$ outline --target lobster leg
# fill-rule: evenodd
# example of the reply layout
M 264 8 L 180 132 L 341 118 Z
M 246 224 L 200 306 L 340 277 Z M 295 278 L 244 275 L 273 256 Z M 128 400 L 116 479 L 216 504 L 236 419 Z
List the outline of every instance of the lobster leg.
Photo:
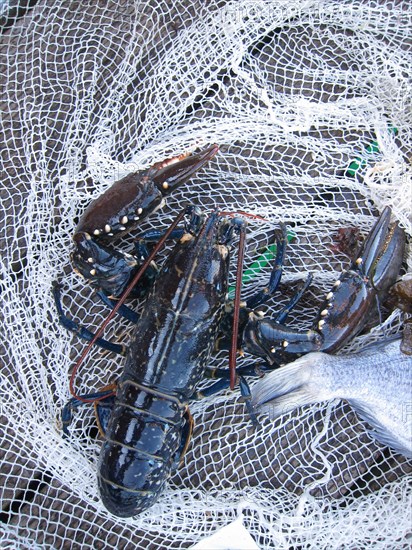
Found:
M 250 312 L 257 307 L 267 302 L 273 296 L 276 291 L 280 281 L 282 273 L 282 268 L 285 252 L 287 240 L 286 228 L 282 223 L 281 228 L 281 235 L 279 239 L 275 233 L 276 254 L 275 261 L 270 276 L 268 284 L 265 288 L 254 295 L 246 301 L 246 306 L 239 307 L 238 349 L 241 347 L 243 330 L 247 323 Z M 232 305 L 230 310 L 226 313 L 221 323 L 221 333 L 217 339 L 215 345 L 215 350 L 225 350 L 229 349 L 231 342 L 230 334 L 232 333 L 233 319 L 234 312 Z
M 239 382 L 242 399 L 244 400 L 246 408 L 251 419 L 252 423 L 256 428 L 260 426 L 260 424 L 257 418 L 254 408 L 252 404 L 252 396 L 250 388 L 246 380 L 241 375 L 239 378 Z
M 241 396 L 245 404 L 254 426 L 258 426 L 259 424 L 255 413 L 251 404 L 251 391 L 244 375 L 256 374 L 256 369 L 252 369 L 250 366 L 243 369 L 236 368 L 236 372 L 238 377 Z M 224 390 L 229 389 L 230 385 L 230 373 L 228 369 L 224 372 L 221 372 L 222 378 L 210 386 L 207 387 L 200 391 L 197 391 L 192 397 L 193 400 L 201 400 L 205 398 L 208 398 Z
M 63 409 L 61 419 L 62 417 L 63 432 L 64 436 L 68 437 L 69 433 L 68 429 L 73 420 L 73 412 L 82 406 L 92 404 L 94 405 L 97 427 L 99 432 L 103 437 L 106 432 L 107 427 L 113 408 L 115 399 L 114 394 L 116 388 L 116 384 L 112 384 L 95 393 L 83 394 L 76 398 L 70 399 Z
M 68 437 L 70 436 L 68 429 L 73 420 L 73 412 L 81 406 L 88 405 L 92 402 L 98 400 L 99 404 L 101 401 L 101 412 L 105 408 L 111 412 L 111 408 L 114 400 L 113 395 L 113 387 L 108 388 L 96 393 L 85 394 L 79 397 L 83 399 L 71 398 L 63 408 L 61 415 L 63 436 Z M 105 424 L 104 416 L 102 416 L 102 421 L 98 420 L 99 430 L 101 424 Z
M 118 308 L 117 312 L 120 316 L 136 325 L 139 319 L 139 316 L 134 310 L 123 304 Z M 96 294 L 100 299 L 109 309 L 113 309 L 117 305 L 117 301 L 110 298 L 102 291 L 98 291 Z
M 250 298 L 246 301 L 246 308 L 253 310 L 257 307 L 267 302 L 275 293 L 279 285 L 281 279 L 287 241 L 286 225 L 281 224 L 281 237 L 275 239 L 276 245 L 276 254 L 275 261 L 273 266 L 268 284 L 265 288 Z
M 52 288 L 55 304 L 58 314 L 60 324 L 68 330 L 86 341 L 92 341 L 95 335 L 94 333 L 83 327 L 71 319 L 64 313 L 61 301 L 61 286 L 55 281 Z M 98 347 L 121 355 L 125 355 L 125 351 L 122 345 L 114 343 L 102 338 L 98 338 L 95 343 Z
M 223 369 L 207 368 L 205 371 L 205 378 L 217 380 L 214 383 L 207 387 L 197 391 L 192 398 L 193 399 L 199 400 L 210 397 L 230 387 L 230 371 L 227 369 Z M 250 365 L 243 367 L 236 367 L 236 373 L 238 377 L 251 376 L 256 376 L 262 373 L 257 371 L 261 369 L 255 365 Z M 266 369 L 264 369 L 265 373 Z
M 258 364 L 252 364 L 240 367 L 237 367 L 236 371 L 238 375 L 245 376 L 257 376 L 259 377 L 275 368 L 267 363 L 260 363 Z M 212 380 L 221 380 L 219 379 L 229 380 L 229 372 L 227 368 L 222 368 L 206 367 L 204 375 L 204 378 Z
M 189 446 L 192 436 L 194 424 L 193 418 L 188 407 L 187 406 L 184 416 L 185 421 L 181 433 L 181 441 L 179 447 L 176 452 L 174 462 L 172 469 L 177 469 L 183 458 Z
M 271 364 L 277 366 L 269 348 L 262 354 L 262 343 L 254 341 L 253 320 L 259 321 L 263 318 L 252 310 L 263 304 L 273 297 L 280 283 L 287 242 L 287 235 L 286 228 L 282 223 L 281 228 L 281 236 L 276 238 L 276 255 L 274 264 L 271 273 L 268 285 L 263 289 L 246 301 L 246 307 L 242 307 L 239 312 L 240 324 L 238 343 L 239 349 L 245 344 L 244 349 L 253 354 L 264 357 Z M 271 322 L 273 322 L 280 326 L 280 330 L 284 331 L 285 329 L 282 324 L 286 319 L 291 310 L 295 307 L 311 283 L 313 277 L 309 274 L 306 281 L 301 288 L 279 312 Z M 229 342 L 227 335 L 229 329 L 233 312 L 229 312 L 226 316 L 222 323 L 222 335 L 217 339 L 215 347 L 217 350 L 228 349 Z
M 279 311 L 275 317 L 275 321 L 278 323 L 283 323 L 287 318 L 289 314 L 301 299 L 303 295 L 309 287 L 314 277 L 310 274 L 308 274 L 307 279 L 301 287 L 284 307 Z

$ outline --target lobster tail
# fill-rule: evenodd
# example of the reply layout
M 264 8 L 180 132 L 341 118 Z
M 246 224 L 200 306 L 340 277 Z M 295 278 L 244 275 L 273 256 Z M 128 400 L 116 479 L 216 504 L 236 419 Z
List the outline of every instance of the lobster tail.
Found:
M 185 435 L 185 409 L 178 401 L 154 392 L 148 391 L 130 380 L 125 380 L 119 383 L 116 401 L 107 428 L 100 456 L 98 472 L 98 484 L 103 503 L 110 512 L 119 517 L 130 517 L 138 514 L 151 506 L 157 498 L 186 446 Z

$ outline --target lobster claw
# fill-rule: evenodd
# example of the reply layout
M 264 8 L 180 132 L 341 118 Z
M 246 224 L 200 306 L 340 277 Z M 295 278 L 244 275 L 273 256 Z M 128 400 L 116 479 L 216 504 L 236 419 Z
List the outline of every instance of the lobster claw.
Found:
M 110 238 L 117 234 L 122 234 L 133 229 L 148 215 L 161 206 L 164 196 L 186 181 L 209 160 L 218 152 L 218 145 L 214 145 L 196 154 L 185 154 L 157 163 L 148 169 L 130 174 L 117 181 L 104 193 L 90 204 L 82 216 L 76 229 L 76 233 L 85 232 L 100 239 Z
M 403 258 L 405 243 L 405 232 L 395 223 L 390 225 L 391 209 L 387 206 L 383 211 L 380 217 L 362 247 L 358 259 L 354 262 L 370 281 L 371 285 L 379 292 L 381 290 L 385 291 L 395 283 L 399 273 Z
M 196 154 L 186 154 L 157 163 L 146 170 L 130 174 L 115 183 L 104 193 L 89 205 L 79 222 L 74 236 L 75 248 L 72 254 L 73 268 L 82 275 L 95 287 L 112 296 L 119 296 L 141 264 L 141 257 L 117 251 L 106 245 L 107 241 L 117 235 L 124 234 L 136 228 L 140 221 L 163 204 L 164 196 L 186 181 L 218 152 L 218 146 L 214 145 Z
M 102 290 L 107 295 L 113 297 L 119 297 L 136 271 L 140 266 L 140 262 L 138 257 L 130 254 L 110 249 L 102 244 L 94 241 L 88 233 L 81 232 L 74 235 L 74 241 L 76 245 L 75 251 L 72 254 L 72 260 L 76 271 L 84 277 L 89 280 L 90 284 L 98 290 Z M 138 296 L 145 293 L 145 286 L 149 286 L 152 283 L 157 271 L 154 266 L 150 266 L 143 276 L 143 285 L 141 289 L 141 293 L 136 291 L 133 295 Z
M 356 259 L 352 261 L 350 268 L 341 275 L 323 301 L 314 324 L 310 330 L 303 332 L 288 327 L 270 318 L 260 318 L 252 314 L 244 331 L 245 349 L 263 357 L 270 363 L 286 353 L 298 354 L 315 351 L 334 352 L 341 348 L 364 328 L 374 307 L 395 282 L 400 270 L 403 259 L 405 243 L 405 234 L 397 223 L 390 224 L 391 210 L 388 206 L 383 211 L 365 241 Z
M 149 170 L 148 175 L 163 194 L 169 193 L 188 180 L 193 175 L 209 160 L 214 157 L 218 150 L 218 145 L 214 145 L 196 154 L 186 154 L 154 164 Z
M 382 212 L 363 244 L 356 259 L 352 263 L 349 270 L 345 271 L 335 283 L 331 291 L 326 295 L 315 324 L 315 329 L 322 337 L 322 343 L 318 349 L 325 352 L 334 352 L 342 347 L 362 330 L 367 323 L 369 314 L 395 282 L 398 276 L 403 259 L 405 244 L 405 233 L 396 223 L 390 224 L 391 209 L 387 206 Z

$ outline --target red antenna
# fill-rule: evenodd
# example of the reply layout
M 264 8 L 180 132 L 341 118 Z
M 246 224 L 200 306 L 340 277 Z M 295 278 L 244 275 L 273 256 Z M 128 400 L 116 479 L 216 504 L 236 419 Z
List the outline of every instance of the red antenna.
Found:
M 238 256 L 236 278 L 235 293 L 233 311 L 233 318 L 232 335 L 231 346 L 229 354 L 230 387 L 232 391 L 234 389 L 236 376 L 236 363 L 237 345 L 238 335 L 239 319 L 240 299 L 242 283 L 242 273 L 244 260 L 245 244 L 245 227 L 243 224 L 240 229 Z

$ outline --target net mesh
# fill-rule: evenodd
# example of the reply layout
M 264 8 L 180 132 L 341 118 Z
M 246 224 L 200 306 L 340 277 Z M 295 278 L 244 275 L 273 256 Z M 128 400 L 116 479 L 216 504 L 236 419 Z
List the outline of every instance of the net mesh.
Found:
M 55 279 L 62 281 L 65 311 L 86 327 L 97 327 L 108 313 L 89 287 L 72 272 L 69 257 L 75 225 L 87 205 L 123 175 L 174 155 L 213 143 L 220 144 L 220 153 L 169 199 L 164 209 L 151 216 L 140 228 L 166 228 L 183 203 L 258 213 L 269 221 L 249 224 L 246 266 L 272 241 L 274 228 L 283 220 L 293 232 L 279 296 L 264 309 L 267 315 L 278 310 L 311 271 L 315 280 L 288 322 L 294 327 L 309 327 L 320 301 L 347 262 L 343 243 L 336 245 L 339 228 L 357 228 L 365 236 L 381 208 L 388 204 L 408 235 L 412 235 L 411 138 L 411 9 L 408 1 L 197 1 L 92 2 L 44 1 L 36 2 L 2 2 L 3 122 L 3 184 L 1 188 L 1 272 L 2 276 L 0 416 L 1 466 L 1 506 L 0 538 L 2 548 L 91 547 L 187 548 L 241 515 L 245 526 L 261 548 L 410 548 L 411 463 L 375 441 L 347 403 L 335 401 L 301 408 L 272 422 L 262 417 L 260 429 L 254 429 L 237 392 L 224 392 L 190 406 L 195 422 L 194 435 L 183 464 L 174 474 L 162 496 L 150 510 L 131 520 L 115 519 L 104 510 L 97 493 L 96 465 L 100 444 L 94 433 L 93 410 L 84 406 L 76 414 L 69 441 L 62 439 L 60 413 L 69 396 L 69 370 L 85 345 L 59 325 L 50 287 Z M 94 392 L 117 377 L 122 367 L 120 359 L 94 348 L 78 382 L 80 392 Z M 383 324 L 352 340 L 346 351 L 355 351 L 370 342 L 401 330 L 401 313 L 396 309 Z M 128 343 L 131 326 L 117 317 L 104 334 L 107 338 Z M 244 287 L 245 298 L 266 284 L 269 265 Z M 227 366 L 227 354 L 220 353 L 211 361 L 214 366 Z M 411 247 L 407 249 L 406 272 L 412 272 Z M 130 251 L 133 242 L 128 238 L 118 245 Z M 255 361 L 251 356 L 240 359 L 240 365 Z

